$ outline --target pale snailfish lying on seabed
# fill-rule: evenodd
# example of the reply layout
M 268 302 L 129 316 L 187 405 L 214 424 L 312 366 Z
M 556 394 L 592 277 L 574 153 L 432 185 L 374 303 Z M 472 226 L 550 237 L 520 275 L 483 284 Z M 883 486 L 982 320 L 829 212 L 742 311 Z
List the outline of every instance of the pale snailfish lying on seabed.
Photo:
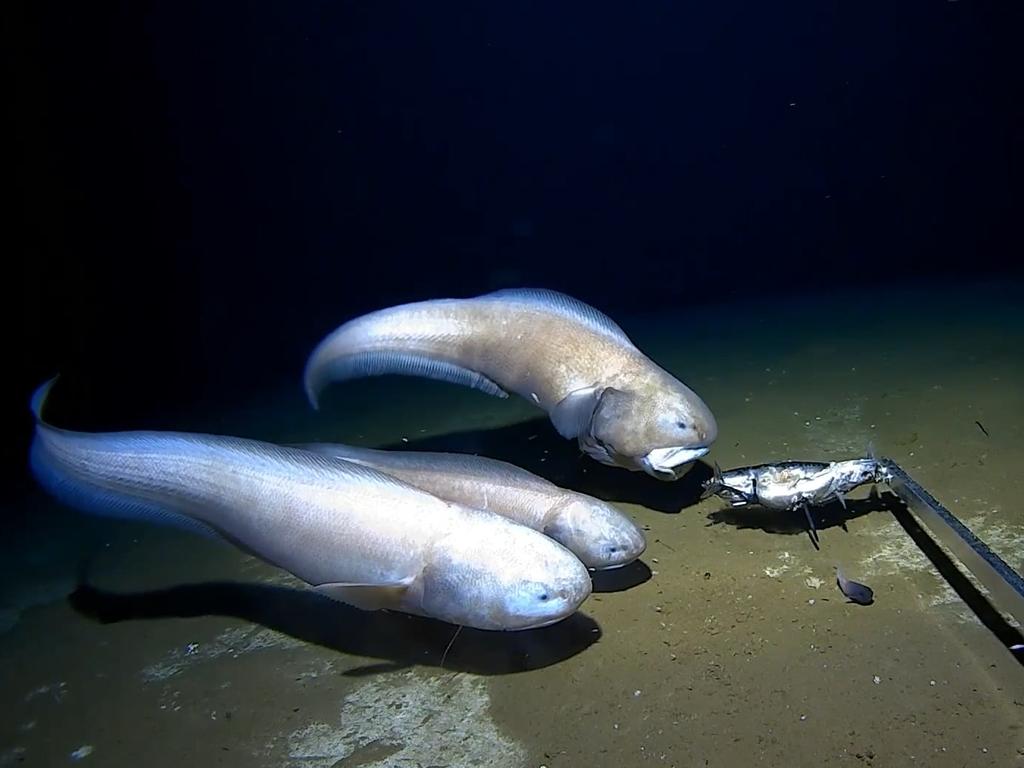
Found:
M 392 609 L 480 629 L 515 630 L 546 626 L 573 614 L 593 589 L 588 571 L 570 551 L 545 535 L 492 513 L 448 502 L 376 470 L 319 454 L 253 440 L 199 434 L 148 431 L 88 433 L 59 429 L 45 423 L 40 415 L 52 381 L 37 389 L 31 401 L 37 424 L 31 451 L 31 466 L 41 486 L 68 505 L 93 514 L 166 523 L 223 539 L 293 574 L 329 597 L 367 610 Z
M 870 587 L 855 581 L 846 578 L 840 566 L 836 565 L 836 578 L 837 584 L 840 590 L 850 601 L 867 606 L 873 602 L 873 591 Z
M 706 452 L 717 437 L 717 425 L 711 410 L 696 393 L 641 352 L 615 322 L 592 307 L 562 293 L 540 289 L 505 289 L 473 298 L 424 301 L 385 308 L 348 321 L 324 338 L 310 355 L 305 369 L 305 387 L 310 403 L 317 407 L 320 392 L 331 382 L 387 374 L 418 376 L 462 384 L 502 398 L 512 391 L 545 411 L 561 437 L 576 438 L 582 451 L 599 462 L 649 474 L 661 480 L 674 480 Z

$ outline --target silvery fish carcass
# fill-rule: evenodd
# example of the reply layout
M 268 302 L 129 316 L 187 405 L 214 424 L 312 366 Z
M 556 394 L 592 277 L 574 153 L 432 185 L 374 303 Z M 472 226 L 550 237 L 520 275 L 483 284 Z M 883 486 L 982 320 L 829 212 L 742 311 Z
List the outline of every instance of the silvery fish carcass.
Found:
M 703 498 L 716 495 L 730 502 L 731 506 L 758 505 L 768 509 L 789 511 L 804 508 L 812 533 L 815 527 L 808 508 L 837 500 L 845 504 L 843 495 L 859 486 L 870 483 L 886 482 L 889 478 L 888 472 L 880 461 L 872 457 L 835 462 L 807 462 L 793 461 L 739 468 L 723 471 L 716 465 L 714 476 L 704 484 Z

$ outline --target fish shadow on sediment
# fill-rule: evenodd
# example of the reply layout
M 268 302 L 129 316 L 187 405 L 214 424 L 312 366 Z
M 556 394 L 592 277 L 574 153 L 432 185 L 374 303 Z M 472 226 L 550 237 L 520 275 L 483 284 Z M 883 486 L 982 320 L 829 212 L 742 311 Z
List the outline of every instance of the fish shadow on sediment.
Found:
M 455 637 L 456 627 L 446 623 L 406 614 L 380 611 L 368 612 L 335 601 L 305 589 L 269 584 L 220 581 L 179 585 L 163 589 L 129 593 L 108 591 L 83 583 L 67 598 L 76 612 L 104 624 L 135 620 L 221 616 L 252 622 L 310 644 L 352 655 L 378 659 L 382 661 L 344 673 L 353 677 L 413 667 L 442 667 L 448 671 L 490 675 L 510 674 L 551 666 L 583 652 L 601 638 L 600 625 L 580 611 L 549 627 L 515 632 L 496 632 L 462 628 Z
M 652 572 L 649 566 L 641 560 L 637 560 L 627 565 L 618 568 L 601 571 L 595 571 L 591 573 L 594 593 L 610 593 L 628 590 L 646 582 L 652 578 Z
M 743 529 L 759 529 L 767 533 L 790 535 L 807 533 L 808 525 L 802 510 L 788 511 L 767 509 L 756 505 L 728 507 L 710 512 L 707 516 L 709 526 L 723 524 Z M 812 508 L 811 512 L 817 531 L 838 527 L 846 530 L 846 522 L 874 512 L 884 511 L 895 512 L 901 503 L 894 493 L 886 492 L 861 499 L 845 498 L 845 507 L 838 501 Z
M 562 438 L 552 427 L 548 419 L 542 417 L 500 427 L 462 431 L 421 438 L 376 447 L 392 450 L 416 450 L 475 454 L 511 463 L 565 488 L 587 494 L 606 501 L 635 504 L 666 513 L 677 513 L 699 501 L 703 482 L 713 476 L 711 466 L 699 461 L 677 481 L 668 482 L 655 479 L 646 474 L 601 464 L 582 453 L 575 441 Z

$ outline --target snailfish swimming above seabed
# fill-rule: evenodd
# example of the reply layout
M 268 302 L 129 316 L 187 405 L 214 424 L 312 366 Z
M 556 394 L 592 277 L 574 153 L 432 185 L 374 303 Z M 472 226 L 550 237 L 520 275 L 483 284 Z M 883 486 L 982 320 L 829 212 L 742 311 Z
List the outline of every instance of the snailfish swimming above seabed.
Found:
M 51 382 L 38 388 L 31 402 L 37 424 L 30 458 L 35 475 L 45 489 L 71 506 L 96 514 L 168 523 L 224 539 L 299 578 L 326 595 L 364 609 L 394 609 L 480 629 L 517 630 L 549 625 L 572 614 L 593 590 L 588 570 L 569 550 L 543 534 L 489 512 L 451 503 L 368 467 L 302 450 L 239 438 L 172 432 L 74 432 L 47 425 L 40 416 Z
M 505 289 L 473 298 L 433 300 L 390 307 L 347 321 L 319 343 L 306 364 L 305 385 L 310 402 L 316 407 L 321 390 L 332 381 L 387 374 L 419 376 L 462 384 L 502 398 L 512 391 L 546 411 L 556 430 L 565 438 L 576 438 L 583 452 L 599 462 L 649 474 L 663 480 L 676 480 L 695 460 L 706 454 L 717 435 L 717 425 L 711 410 L 696 393 L 641 352 L 617 324 L 596 309 L 564 294 L 540 289 Z
M 297 447 L 354 462 L 386 473 L 444 499 L 475 508 L 488 510 L 544 533 L 570 549 L 587 567 L 597 570 L 620 567 L 636 560 L 644 551 L 646 544 L 642 531 L 627 517 L 610 504 L 585 494 L 562 488 L 527 470 L 506 462 L 475 455 L 439 452 L 382 450 L 337 444 L 315 443 Z

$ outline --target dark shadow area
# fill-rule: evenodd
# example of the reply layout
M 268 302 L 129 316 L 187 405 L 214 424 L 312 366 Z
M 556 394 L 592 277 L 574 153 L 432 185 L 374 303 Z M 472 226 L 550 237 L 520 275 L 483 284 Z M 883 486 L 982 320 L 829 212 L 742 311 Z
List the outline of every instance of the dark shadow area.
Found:
M 903 501 L 894 493 L 888 492 L 883 496 L 892 497 L 890 508 L 895 518 L 915 543 L 933 564 L 938 572 L 977 617 L 981 623 L 1003 643 L 1018 662 L 1024 665 L 1024 654 L 1019 650 L 1015 652 L 1012 647 L 1024 644 L 1024 633 L 1006 621 L 1000 612 L 970 580 L 923 527 Z
M 462 628 L 455 637 L 456 627 L 443 622 L 400 613 L 363 611 L 306 590 L 265 584 L 233 582 L 207 582 L 134 593 L 117 593 L 82 584 L 67 598 L 75 611 L 103 624 L 132 620 L 225 616 L 259 624 L 308 643 L 352 655 L 382 659 L 382 663 L 348 671 L 347 675 L 362 675 L 415 666 L 439 667 L 482 675 L 511 674 L 553 665 L 580 653 L 599 640 L 602 631 L 594 620 L 579 612 L 552 626 L 516 632 L 494 632 Z
M 708 513 L 709 525 L 725 524 L 740 528 L 757 528 L 768 533 L 794 535 L 808 533 L 808 524 L 803 510 L 785 511 L 767 509 L 754 505 L 735 507 L 729 507 Z M 899 502 L 898 497 L 891 493 L 881 494 L 873 492 L 868 498 L 860 499 L 847 498 L 844 505 L 836 501 L 810 510 L 817 532 L 837 527 L 847 531 L 846 522 L 876 511 L 893 511 L 892 505 Z
M 649 566 L 640 559 L 623 567 L 604 571 L 596 571 L 591 573 L 594 593 L 607 593 L 625 591 L 648 581 L 653 576 Z
M 692 468 L 678 480 L 671 482 L 661 481 L 646 474 L 601 464 L 581 452 L 575 440 L 564 439 L 556 432 L 546 416 L 526 421 L 496 428 L 464 431 L 400 442 L 382 447 L 392 450 L 437 451 L 476 454 L 508 462 L 541 476 L 562 487 L 588 494 L 606 501 L 638 504 L 662 512 L 677 513 L 699 501 L 702 483 L 713 475 L 711 466 L 696 461 Z

